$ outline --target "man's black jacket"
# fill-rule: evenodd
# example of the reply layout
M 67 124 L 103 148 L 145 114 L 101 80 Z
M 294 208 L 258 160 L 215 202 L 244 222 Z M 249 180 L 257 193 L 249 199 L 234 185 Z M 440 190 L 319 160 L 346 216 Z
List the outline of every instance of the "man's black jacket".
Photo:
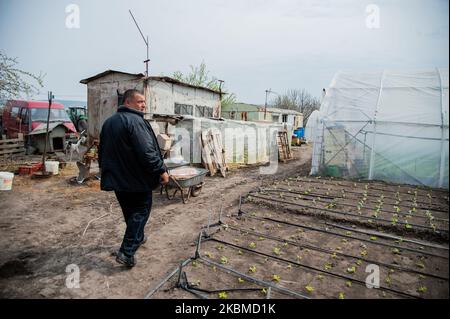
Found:
M 107 191 L 140 192 L 146 192 L 151 191 L 159 185 L 160 174 L 164 173 L 166 170 L 159 146 L 155 135 L 150 125 L 143 117 L 143 113 L 120 105 L 116 114 L 107 119 L 103 124 L 100 136 L 99 153 L 99 164 L 101 172 L 101 189 Z

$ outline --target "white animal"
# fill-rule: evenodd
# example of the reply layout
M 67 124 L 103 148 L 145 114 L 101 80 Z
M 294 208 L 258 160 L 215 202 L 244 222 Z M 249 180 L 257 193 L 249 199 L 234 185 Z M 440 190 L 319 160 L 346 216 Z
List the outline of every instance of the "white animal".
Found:
M 86 140 L 86 137 L 84 136 L 80 136 L 82 137 L 78 139 L 77 143 L 75 143 L 67 142 L 66 151 L 66 155 L 68 151 L 69 153 L 70 151 L 70 156 L 69 161 L 72 161 L 73 154 L 75 151 L 78 155 L 79 157 L 80 153 L 79 146 L 82 144 L 84 144 Z

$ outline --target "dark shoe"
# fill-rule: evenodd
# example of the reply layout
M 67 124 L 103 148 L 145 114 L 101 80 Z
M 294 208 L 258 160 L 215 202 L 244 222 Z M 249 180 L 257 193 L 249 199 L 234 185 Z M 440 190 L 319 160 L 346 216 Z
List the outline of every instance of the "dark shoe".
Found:
M 136 265 L 136 261 L 134 257 L 135 256 L 130 257 L 126 256 L 123 252 L 119 251 L 116 254 L 116 261 L 130 268 L 134 267 Z

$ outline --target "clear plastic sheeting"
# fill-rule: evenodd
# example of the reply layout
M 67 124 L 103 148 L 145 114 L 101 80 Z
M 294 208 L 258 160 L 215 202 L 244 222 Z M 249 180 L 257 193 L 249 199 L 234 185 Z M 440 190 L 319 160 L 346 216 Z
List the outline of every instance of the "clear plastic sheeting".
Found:
M 314 143 L 311 175 L 319 174 L 337 177 L 380 180 L 391 182 L 444 188 L 449 189 L 449 118 L 448 68 L 421 72 L 404 72 L 386 71 L 360 74 L 350 73 L 340 73 L 336 74 L 321 105 L 320 113 L 307 124 L 311 126 L 309 135 Z
M 316 129 L 320 121 L 321 117 L 320 112 L 319 110 L 316 110 L 311 113 L 305 126 L 305 138 L 307 142 L 313 142 L 315 139 Z

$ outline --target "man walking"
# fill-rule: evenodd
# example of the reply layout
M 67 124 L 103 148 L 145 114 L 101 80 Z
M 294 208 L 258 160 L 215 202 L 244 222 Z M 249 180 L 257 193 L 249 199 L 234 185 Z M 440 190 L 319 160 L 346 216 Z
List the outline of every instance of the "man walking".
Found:
M 149 218 L 152 204 L 152 190 L 156 189 L 160 183 L 167 184 L 169 177 L 155 135 L 149 123 L 144 118 L 145 98 L 138 90 L 127 90 L 123 97 L 123 105 L 119 107 L 117 113 L 106 120 L 103 125 L 100 136 L 99 153 L 99 164 L 101 172 L 101 189 L 105 191 L 114 191 L 123 213 L 126 225 L 126 229 L 121 247 L 116 254 L 116 261 L 129 267 L 136 265 L 135 252 L 148 239 L 144 234 L 144 228 Z

